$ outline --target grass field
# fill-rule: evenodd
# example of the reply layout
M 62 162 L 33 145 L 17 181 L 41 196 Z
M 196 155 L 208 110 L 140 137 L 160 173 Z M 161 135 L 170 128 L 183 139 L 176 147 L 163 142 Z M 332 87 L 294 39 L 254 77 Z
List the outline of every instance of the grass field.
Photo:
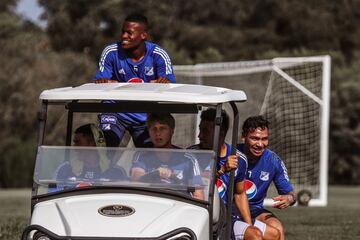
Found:
M 285 210 L 274 211 L 282 220 L 286 229 L 286 239 L 291 240 L 351 240 L 360 239 L 360 187 L 337 187 L 329 187 L 329 203 L 327 207 L 295 207 Z M 0 240 L 16 240 L 20 239 L 23 228 L 27 225 L 30 214 L 30 190 L 0 190 Z

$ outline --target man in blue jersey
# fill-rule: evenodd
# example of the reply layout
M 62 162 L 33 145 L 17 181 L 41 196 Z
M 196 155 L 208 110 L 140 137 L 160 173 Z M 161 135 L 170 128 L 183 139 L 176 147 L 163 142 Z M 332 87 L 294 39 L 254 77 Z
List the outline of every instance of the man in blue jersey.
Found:
M 100 179 L 108 179 L 113 180 L 126 179 L 127 177 L 125 172 L 122 168 L 115 166 L 111 166 L 109 161 L 104 153 L 95 151 L 94 149 L 85 149 L 80 151 L 76 149 L 71 151 L 76 155 L 68 161 L 61 164 L 56 170 L 54 178 L 57 180 L 66 182 L 87 181 L 97 181 Z M 75 147 L 105 147 L 105 140 L 102 131 L 94 124 L 86 124 L 79 127 L 75 130 L 73 142 Z M 59 184 L 64 186 L 56 187 L 58 188 L 51 191 L 56 191 L 68 188 L 76 187 L 76 184 L 70 184 Z
M 244 140 L 244 144 L 239 144 L 237 148 L 246 155 L 249 163 L 246 178 L 246 183 L 247 193 L 249 201 L 251 214 L 252 217 L 264 222 L 269 226 L 271 226 L 279 230 L 281 240 L 285 238 L 284 233 L 284 229 L 279 219 L 275 217 L 273 213 L 264 208 L 263 203 L 267 193 L 267 190 L 273 181 L 280 195 L 273 198 L 274 202 L 273 207 L 280 209 L 284 209 L 292 205 L 296 202 L 296 197 L 289 179 L 286 167 L 283 162 L 277 154 L 267 148 L 269 141 L 269 123 L 263 116 L 254 116 L 245 120 L 242 130 L 242 139 Z
M 225 137 L 229 127 L 229 118 L 225 111 L 222 111 L 221 117 L 222 117 L 219 140 L 220 149 L 219 150 L 217 164 L 217 179 L 216 184 L 220 196 L 225 204 L 229 202 L 228 195 L 228 188 L 230 184 L 230 171 L 235 169 L 235 189 L 234 196 L 235 206 L 241 214 L 244 220 L 238 220 L 233 222 L 233 239 L 238 240 L 244 239 L 249 240 L 262 239 L 262 233 L 256 226 L 254 228 L 250 215 L 248 200 L 246 195 L 245 186 L 245 177 L 247 166 L 247 161 L 245 155 L 239 152 L 235 155 L 232 154 L 232 145 L 225 143 Z M 213 150 L 214 130 L 215 126 L 216 110 L 212 108 L 209 108 L 201 113 L 200 117 L 201 121 L 199 127 L 199 136 L 200 144 L 189 147 L 192 149 L 204 149 Z M 261 229 L 265 224 L 258 222 L 257 224 Z M 230 199 L 231 202 L 234 199 Z
M 96 73 L 95 79 L 95 83 L 115 83 L 119 82 L 140 83 L 174 83 L 176 82 L 171 61 L 169 56 L 166 51 L 159 46 L 151 42 L 147 41 L 149 24 L 145 16 L 137 14 L 131 14 L 125 18 L 122 29 L 121 40 L 109 45 L 103 50 L 99 63 L 99 67 Z M 143 143 L 149 141 L 149 136 L 145 125 L 146 117 L 146 113 L 117 113 L 113 114 L 101 114 L 99 117 L 100 125 L 110 146 L 117 146 L 123 137 L 126 129 L 132 136 L 135 146 L 143 147 Z
M 170 151 L 153 151 L 150 149 L 143 152 L 139 152 L 136 156 L 130 171 L 131 179 L 134 181 L 155 182 L 167 184 L 178 184 L 186 186 L 194 186 L 194 191 L 191 195 L 195 198 L 203 200 L 204 198 L 204 193 L 201 188 L 202 182 L 199 166 L 197 160 L 193 155 L 182 152 Z M 174 133 L 175 125 L 175 119 L 169 114 L 162 114 L 149 114 L 147 121 L 147 125 L 149 130 L 151 143 L 148 147 L 167 149 L 172 148 L 178 149 L 180 148 L 172 144 L 172 137 Z

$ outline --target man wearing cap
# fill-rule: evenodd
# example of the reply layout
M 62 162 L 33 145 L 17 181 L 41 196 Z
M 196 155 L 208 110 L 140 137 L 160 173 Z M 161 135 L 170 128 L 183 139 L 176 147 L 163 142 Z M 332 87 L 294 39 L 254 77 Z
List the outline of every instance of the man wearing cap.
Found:
M 95 152 L 91 149 L 78 150 L 72 151 L 76 156 L 70 158 L 70 161 L 66 161 L 58 167 L 55 173 L 55 179 L 60 180 L 90 180 L 102 178 L 117 179 L 125 178 L 122 171 L 113 167 L 110 169 L 110 163 L 104 153 L 100 152 Z M 73 141 L 75 147 L 105 147 L 106 145 L 105 139 L 101 129 L 94 124 L 87 124 L 79 127 L 75 130 Z

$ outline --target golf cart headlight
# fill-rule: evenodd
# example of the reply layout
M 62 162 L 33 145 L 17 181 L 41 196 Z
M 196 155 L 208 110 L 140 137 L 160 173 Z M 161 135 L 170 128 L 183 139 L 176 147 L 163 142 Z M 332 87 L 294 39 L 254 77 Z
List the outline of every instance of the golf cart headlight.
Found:
M 33 240 L 51 240 L 50 237 L 49 237 L 45 234 L 41 232 L 40 233 L 39 231 L 35 233 L 33 237 Z

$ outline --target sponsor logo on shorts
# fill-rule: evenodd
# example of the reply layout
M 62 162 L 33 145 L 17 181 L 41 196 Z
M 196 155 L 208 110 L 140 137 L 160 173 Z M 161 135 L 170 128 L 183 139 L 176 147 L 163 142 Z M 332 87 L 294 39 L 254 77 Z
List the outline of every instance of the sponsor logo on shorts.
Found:
M 101 126 L 102 130 L 111 130 L 111 125 L 109 124 L 102 124 Z
M 117 121 L 115 116 L 104 115 L 102 116 L 101 117 L 101 123 L 107 123 L 116 124 Z

